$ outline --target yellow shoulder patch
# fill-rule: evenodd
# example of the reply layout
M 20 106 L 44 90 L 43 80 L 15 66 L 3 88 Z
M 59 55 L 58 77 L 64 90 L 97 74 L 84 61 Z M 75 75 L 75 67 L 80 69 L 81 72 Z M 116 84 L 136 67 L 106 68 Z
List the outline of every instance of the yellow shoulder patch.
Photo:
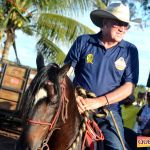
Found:
M 93 54 L 88 54 L 86 57 L 86 62 L 88 63 L 92 63 L 93 65 L 93 61 L 94 57 Z

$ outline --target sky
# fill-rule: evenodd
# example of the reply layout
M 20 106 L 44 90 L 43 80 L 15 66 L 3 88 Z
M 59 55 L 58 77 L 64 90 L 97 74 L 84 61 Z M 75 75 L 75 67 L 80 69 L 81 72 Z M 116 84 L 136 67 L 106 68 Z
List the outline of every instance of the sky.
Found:
M 124 39 L 134 44 L 138 48 L 139 56 L 140 70 L 139 71 L 139 80 L 138 84 L 146 86 L 147 81 L 150 70 L 150 46 L 149 48 L 150 27 L 148 28 L 142 29 L 134 25 L 132 25 L 128 32 L 126 34 Z M 16 44 L 17 48 L 18 56 L 22 65 L 29 66 L 35 68 L 36 68 L 36 54 L 37 54 L 35 45 L 37 40 L 36 37 L 33 37 L 27 36 L 20 31 L 18 32 L 17 33 L 16 40 Z M 94 25 L 93 24 L 90 19 L 89 14 L 86 14 L 77 20 L 86 25 L 96 32 L 100 31 L 99 30 L 99 28 L 98 28 Z M 13 49 L 11 47 L 10 52 L 9 59 L 13 61 L 15 61 L 15 54 Z M 67 53 L 70 47 L 63 47 L 64 51 L 67 55 Z

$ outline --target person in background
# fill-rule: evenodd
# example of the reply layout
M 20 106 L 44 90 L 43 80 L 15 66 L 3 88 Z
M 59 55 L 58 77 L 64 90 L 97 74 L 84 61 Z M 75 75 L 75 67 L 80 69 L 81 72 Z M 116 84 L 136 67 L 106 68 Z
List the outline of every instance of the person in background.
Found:
M 149 119 L 144 128 L 142 132 L 142 135 L 146 136 L 150 136 L 150 119 Z
M 150 129 L 149 123 L 150 121 L 150 92 L 147 92 L 147 97 L 146 95 L 147 102 L 139 111 L 137 114 L 137 119 L 136 119 L 138 123 L 138 132 L 137 130 L 138 134 L 140 134 L 145 135 L 147 132 L 148 127 Z
M 131 106 L 135 100 L 135 98 L 134 94 L 132 94 L 127 97 L 127 98 L 120 102 L 120 104 L 122 104 L 126 107 Z
M 99 9 L 91 12 L 90 16 L 93 23 L 101 29 L 99 33 L 95 34 L 87 34 L 79 36 L 75 41 L 67 55 L 64 62 L 66 64 L 71 64 L 70 70 L 68 72 L 68 77 L 74 70 L 75 76 L 73 82 L 75 86 L 79 86 L 83 88 L 96 94 L 97 98 L 84 98 L 78 95 L 76 99 L 79 112 L 82 113 L 87 110 L 96 110 L 96 113 L 98 114 L 101 107 L 106 106 L 110 109 L 114 116 L 119 129 L 120 134 L 123 141 L 125 144 L 124 136 L 124 132 L 121 114 L 120 104 L 119 103 L 133 93 L 134 88 L 138 81 L 139 69 L 139 64 L 138 51 L 135 45 L 127 41 L 123 40 L 124 36 L 128 30 L 130 25 L 130 15 L 129 8 L 121 3 L 112 3 L 104 10 Z M 121 150 L 126 149 L 121 142 L 113 122 L 112 118 L 110 114 L 105 118 L 100 118 L 95 114 L 95 120 L 101 129 L 105 138 L 104 143 L 104 150 Z M 100 148 L 99 141 L 97 145 L 97 150 L 101 149 Z

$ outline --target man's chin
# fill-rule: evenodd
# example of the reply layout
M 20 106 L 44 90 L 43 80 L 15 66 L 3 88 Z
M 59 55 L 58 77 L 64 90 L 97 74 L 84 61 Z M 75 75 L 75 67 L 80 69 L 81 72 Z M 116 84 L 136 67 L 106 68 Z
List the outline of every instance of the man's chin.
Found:
M 120 42 L 123 38 L 116 38 L 116 40 L 115 38 L 116 42 Z

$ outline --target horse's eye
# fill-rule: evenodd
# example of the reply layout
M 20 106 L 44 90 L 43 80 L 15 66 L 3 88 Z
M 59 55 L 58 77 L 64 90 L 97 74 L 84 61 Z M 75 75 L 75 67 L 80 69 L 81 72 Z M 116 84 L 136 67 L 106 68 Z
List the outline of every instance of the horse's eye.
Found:
M 53 98 L 55 96 L 55 92 L 54 87 L 53 85 L 47 85 L 46 87 L 48 96 L 51 98 Z
M 50 99 L 50 104 L 54 105 L 55 104 L 59 101 L 57 100 L 58 98 L 56 94 L 55 96 Z

